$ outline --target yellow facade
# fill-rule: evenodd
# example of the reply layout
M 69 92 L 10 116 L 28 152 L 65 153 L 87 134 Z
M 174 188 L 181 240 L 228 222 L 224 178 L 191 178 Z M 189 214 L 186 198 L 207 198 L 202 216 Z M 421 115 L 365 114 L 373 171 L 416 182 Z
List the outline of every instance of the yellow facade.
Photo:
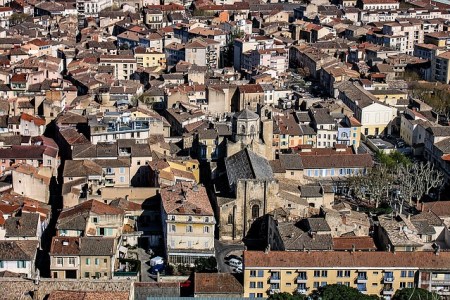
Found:
M 191 172 L 195 178 L 196 182 L 199 183 L 200 177 L 199 166 L 199 162 L 196 160 L 186 160 L 182 161 L 167 161 L 170 167 L 170 168 L 177 169 L 182 171 Z
M 415 275 L 418 269 L 408 268 L 403 269 L 393 268 L 374 269 L 368 268 L 295 268 L 250 268 L 246 267 L 244 274 L 244 297 L 266 297 L 271 294 L 280 292 L 309 294 L 320 286 L 334 284 L 341 284 L 356 288 L 366 294 L 382 296 L 392 296 L 396 290 L 405 287 L 413 287 L 415 284 Z
M 360 126 L 356 126 L 351 128 L 350 141 L 350 145 L 355 145 L 355 147 L 359 147 L 360 143 L 361 133 L 361 128 Z
M 135 53 L 135 57 L 137 62 L 137 65 L 143 67 L 158 67 L 165 68 L 166 66 L 166 58 L 164 53 L 154 52 L 148 52 L 144 53 Z

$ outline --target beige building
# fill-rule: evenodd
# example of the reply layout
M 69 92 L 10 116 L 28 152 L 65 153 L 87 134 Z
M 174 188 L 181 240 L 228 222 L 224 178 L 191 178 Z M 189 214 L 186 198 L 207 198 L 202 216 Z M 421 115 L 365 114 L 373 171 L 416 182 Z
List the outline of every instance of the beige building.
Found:
M 44 167 L 36 168 L 28 164 L 20 164 L 17 168 L 13 169 L 12 173 L 13 185 L 13 189 L 16 193 L 45 203 L 49 203 L 50 192 L 49 188 L 52 175 L 52 169 L 49 167 Z
M 90 200 L 62 211 L 58 219 L 56 226 L 58 236 L 76 237 L 83 236 L 92 236 L 111 237 L 118 238 L 122 233 L 124 222 L 124 211 L 120 208 L 111 206 L 102 202 L 94 200 Z
M 50 253 L 50 268 L 52 278 L 65 279 L 111 279 L 113 275 L 116 252 L 116 239 L 112 238 L 96 237 L 53 237 Z
M 432 66 L 432 80 L 434 81 L 438 81 L 447 84 L 450 82 L 450 69 L 449 65 L 450 61 L 450 51 L 437 55 L 431 62 Z
M 152 51 L 148 48 L 138 47 L 135 48 L 134 56 L 138 67 L 142 67 L 146 68 L 151 67 L 159 67 L 163 69 L 167 68 L 166 67 L 166 59 L 165 54 L 160 52 Z
M 114 66 L 114 72 L 115 78 L 121 80 L 125 80 L 130 79 L 130 75 L 132 75 L 136 70 L 137 65 L 135 56 L 129 55 L 101 55 L 99 65 L 102 66 Z
M 213 210 L 211 205 L 205 187 L 193 183 L 181 182 L 173 186 L 162 188 L 160 192 L 161 196 L 161 208 L 164 239 L 168 259 L 169 263 L 178 264 L 194 264 L 195 260 L 202 257 L 207 258 L 215 255 L 214 244 L 214 232 L 216 223 Z
M 204 38 L 195 38 L 190 42 L 185 45 L 185 61 L 200 66 L 205 66 L 212 69 L 215 69 L 219 67 L 220 51 L 220 43 L 216 41 L 210 39 Z
M 380 297 L 392 297 L 398 289 L 405 288 L 423 287 L 429 290 L 437 290 L 438 282 L 443 281 L 446 275 L 450 273 L 450 253 L 444 252 L 436 254 L 432 252 L 420 252 L 410 253 L 402 252 L 394 253 L 390 252 L 338 251 L 301 251 L 297 252 L 283 251 L 274 251 L 266 252 L 244 251 L 244 297 L 266 297 L 272 294 L 283 292 L 292 293 L 310 294 L 321 286 L 333 284 L 341 284 L 358 289 L 362 293 L 369 295 L 376 295 Z M 422 278 L 423 273 L 428 274 Z

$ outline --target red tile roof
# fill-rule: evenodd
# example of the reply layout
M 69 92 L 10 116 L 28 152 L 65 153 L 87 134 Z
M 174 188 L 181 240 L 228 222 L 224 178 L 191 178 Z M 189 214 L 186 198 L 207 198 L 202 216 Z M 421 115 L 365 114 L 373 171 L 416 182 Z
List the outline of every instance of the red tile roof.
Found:
M 255 268 L 259 267 L 266 268 L 341 268 L 349 267 L 354 268 L 408 268 L 447 269 L 450 264 L 450 252 L 440 252 L 438 256 L 432 252 L 398 252 L 394 253 L 390 252 L 372 251 L 369 252 L 365 251 L 354 252 L 344 251 L 321 251 L 301 252 L 279 251 L 271 251 L 268 253 L 256 251 L 244 251 L 244 264 L 246 268 Z
M 347 236 L 343 237 L 339 237 L 333 238 L 333 249 L 336 250 L 352 250 L 354 246 L 356 251 L 361 250 L 367 251 L 368 250 L 373 250 L 373 251 L 377 250 L 377 249 L 372 238 L 373 237 L 365 236 Z
M 194 273 L 194 294 L 243 294 L 243 287 L 241 283 L 237 280 L 234 274 L 226 273 Z
M 45 124 L 45 119 L 43 119 L 24 113 L 22 113 L 20 117 L 21 119 L 29 122 L 33 122 L 36 126 L 44 126 Z
M 162 203 L 166 214 L 198 215 L 212 216 L 214 214 L 206 191 L 205 187 L 186 182 L 181 182 L 175 185 L 163 188 L 160 191 Z

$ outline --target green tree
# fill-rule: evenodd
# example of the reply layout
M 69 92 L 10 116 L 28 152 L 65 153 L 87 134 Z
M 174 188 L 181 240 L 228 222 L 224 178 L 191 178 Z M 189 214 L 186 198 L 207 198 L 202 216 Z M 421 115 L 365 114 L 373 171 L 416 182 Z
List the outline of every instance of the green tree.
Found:
M 403 154 L 397 151 L 389 152 L 391 153 L 387 154 L 381 151 L 379 151 L 375 154 L 375 158 L 379 163 L 384 165 L 390 169 L 392 169 L 400 165 L 405 166 L 411 163 L 411 161 Z
M 320 287 L 312 293 L 311 298 L 317 300 L 346 300 L 350 299 L 355 300 L 375 300 L 380 298 L 375 295 L 366 295 L 354 288 L 343 285 L 333 284 L 331 285 L 327 285 Z
M 272 295 L 269 296 L 268 299 L 275 300 L 302 300 L 306 299 L 306 296 L 301 294 L 292 294 L 285 292 L 281 293 L 276 293 Z
M 432 293 L 424 289 L 420 288 L 402 288 L 404 289 L 397 290 L 392 299 L 393 300 L 438 300 L 442 298 L 437 294 L 435 293 Z
M 195 261 L 195 266 L 194 268 L 195 272 L 210 273 L 215 273 L 218 271 L 217 268 L 217 262 L 215 257 L 211 256 L 212 257 L 204 258 L 200 258 Z
M 10 17 L 9 19 L 10 23 L 11 26 L 19 24 L 24 22 L 29 16 L 28 14 L 18 13 L 13 13 Z

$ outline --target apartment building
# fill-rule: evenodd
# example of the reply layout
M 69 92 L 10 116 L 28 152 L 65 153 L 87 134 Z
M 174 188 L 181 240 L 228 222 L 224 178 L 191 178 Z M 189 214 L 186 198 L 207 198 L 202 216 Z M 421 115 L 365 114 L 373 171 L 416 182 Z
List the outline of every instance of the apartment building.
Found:
M 397 19 L 397 20 L 383 24 L 382 32 L 381 34 L 375 33 L 367 33 L 367 41 L 392 48 L 406 54 L 413 54 L 414 50 L 414 45 L 424 43 L 424 35 L 430 33 L 442 31 L 443 27 L 442 23 L 431 23 L 416 19 Z
M 211 39 L 203 38 L 196 38 L 185 44 L 185 60 L 190 63 L 200 66 L 205 66 L 211 69 L 215 69 L 219 67 L 220 59 L 220 42 L 215 41 Z
M 58 236 L 65 237 L 97 236 L 104 237 L 112 237 L 116 238 L 121 235 L 124 223 L 124 211 L 120 208 L 111 206 L 102 202 L 94 200 L 89 200 L 75 206 L 63 210 L 58 218 L 56 226 Z
M 338 131 L 337 128 L 337 123 L 331 115 L 329 114 L 328 109 L 324 108 L 315 108 L 310 110 L 312 121 L 313 127 L 315 128 L 317 135 L 316 134 L 317 140 L 316 146 L 319 148 L 332 147 L 336 144 Z
M 244 297 L 264 297 L 279 292 L 309 294 L 321 286 L 332 284 L 343 284 L 357 289 L 364 294 L 381 296 L 388 299 L 399 289 L 404 288 L 423 287 L 432 291 L 439 291 L 439 285 L 448 282 L 444 285 L 448 288 L 449 282 L 444 280 L 450 275 L 450 252 L 416 252 L 412 253 L 400 252 L 396 253 L 388 252 L 317 251 L 285 252 L 272 251 L 268 252 L 244 251 Z
M 436 56 L 432 61 L 432 78 L 430 78 L 434 81 L 438 81 L 447 84 L 450 82 L 450 66 L 449 68 L 450 60 L 450 51 L 447 51 Z
M 162 188 L 160 192 L 161 196 L 161 210 L 164 239 L 168 261 L 175 264 L 193 264 L 197 258 L 207 258 L 215 255 L 214 244 L 214 234 L 215 222 L 214 213 L 209 200 L 205 187 L 189 182 L 180 182 L 173 186 Z
M 50 268 L 52 278 L 69 279 L 111 279 L 113 274 L 112 271 L 114 267 L 116 251 L 116 240 L 112 238 L 84 237 L 53 237 L 50 252 Z
M 116 79 L 121 80 L 125 80 L 130 79 L 130 77 L 136 70 L 137 65 L 135 57 L 132 55 L 102 55 L 100 57 L 99 66 L 114 66 L 114 74 Z
M 152 134 L 164 134 L 164 127 L 168 125 L 166 121 L 160 116 L 153 112 L 140 108 L 118 112 L 105 112 L 102 117 L 92 116 L 89 119 L 90 136 L 92 144 L 96 144 L 100 142 L 114 142 L 120 139 L 134 139 L 144 141 Z
M 161 52 L 153 51 L 149 48 L 140 47 L 136 47 L 134 50 L 134 56 L 136 60 L 137 66 L 146 68 L 151 67 L 160 67 L 164 69 L 165 69 L 166 65 L 166 59 L 165 54 Z
M 76 3 L 76 7 L 78 12 L 78 16 L 83 17 L 98 17 L 98 13 L 112 6 L 113 2 L 112 0 L 77 0 Z
M 363 10 L 370 10 L 389 9 L 399 9 L 400 3 L 399 1 L 395 0 L 358 0 L 357 2 L 357 6 Z

